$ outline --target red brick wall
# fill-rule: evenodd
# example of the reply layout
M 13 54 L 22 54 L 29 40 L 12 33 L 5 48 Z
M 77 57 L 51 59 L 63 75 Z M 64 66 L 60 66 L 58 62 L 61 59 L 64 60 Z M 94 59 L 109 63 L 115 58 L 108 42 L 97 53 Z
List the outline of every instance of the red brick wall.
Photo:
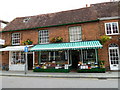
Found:
M 54 27 L 46 28 L 42 28 L 34 30 L 17 31 L 11 32 L 7 32 L 3 33 L 3 39 L 7 40 L 6 41 L 6 45 L 11 45 L 11 34 L 16 32 L 20 32 L 21 34 L 21 44 L 22 46 L 22 42 L 28 39 L 31 39 L 33 42 L 33 44 L 38 44 L 38 30 L 48 30 L 49 32 L 49 37 L 50 41 L 53 37 L 55 37 L 59 36 L 63 38 L 63 42 L 69 42 L 69 32 L 68 28 L 72 26 L 81 26 L 82 28 L 82 40 L 84 41 L 91 40 L 95 40 L 100 39 L 101 34 L 102 35 L 105 35 L 105 30 L 104 23 L 108 22 L 112 22 L 117 21 L 119 20 L 105 20 L 107 21 L 103 21 L 88 23 L 78 24 L 70 25 L 62 26 Z M 105 44 L 103 45 L 103 49 L 99 49 L 98 53 L 100 61 L 101 60 L 107 61 L 105 63 L 106 66 L 109 66 L 108 47 L 109 44 L 115 42 L 113 43 L 118 43 L 120 46 L 120 40 L 118 40 L 119 35 L 111 35 L 112 39 L 113 40 L 111 40 Z M 38 59 L 37 56 L 39 55 L 36 55 L 36 63 Z M 5 62 L 6 60 L 8 58 L 4 59 Z
M 105 66 L 108 67 L 109 67 L 110 63 L 109 65 L 109 49 L 108 51 L 109 46 L 111 43 L 115 43 L 119 45 L 120 47 L 120 40 L 117 38 L 120 38 L 120 35 L 108 35 L 113 38 L 110 38 L 112 39 L 108 41 L 103 45 L 103 49 L 100 49 L 99 52 L 99 58 L 100 60 L 104 60 L 105 62 Z M 100 26 L 100 31 L 99 31 L 101 36 L 104 35 L 106 35 L 105 30 L 105 25 L 103 24 L 110 22 L 118 22 L 118 20 L 107 20 L 105 21 L 100 21 L 99 28 Z
M 1 56 L 0 54 L 2 60 L 0 60 L 2 63 L 3 64 L 9 64 L 9 52 L 2 52 Z
M 7 45 L 11 45 L 11 37 L 12 33 L 17 33 L 17 32 L 21 33 L 21 44 L 22 46 L 22 42 L 28 39 L 31 39 L 33 42 L 33 44 L 38 44 L 38 30 L 48 30 L 49 32 L 49 40 L 50 40 L 54 37 L 55 37 L 59 36 L 63 38 L 63 42 L 69 42 L 69 32 L 68 28 L 72 26 L 81 26 L 82 28 L 82 37 L 83 41 L 86 40 L 95 40 L 99 37 L 98 34 L 98 29 L 99 31 L 98 27 L 98 23 L 85 23 L 83 24 L 70 25 L 64 26 L 54 27 L 46 28 L 42 28 L 34 30 L 17 31 L 11 32 L 6 32 L 2 33 L 2 38 L 6 41 L 5 44 Z

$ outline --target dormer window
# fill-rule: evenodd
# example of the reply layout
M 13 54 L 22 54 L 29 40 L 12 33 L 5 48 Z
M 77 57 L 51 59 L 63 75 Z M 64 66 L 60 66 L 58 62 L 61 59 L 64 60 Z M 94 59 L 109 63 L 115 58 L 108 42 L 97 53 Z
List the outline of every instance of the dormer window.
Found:
M 31 18 L 25 18 L 24 20 L 23 18 L 23 23 L 27 23 L 30 19 Z

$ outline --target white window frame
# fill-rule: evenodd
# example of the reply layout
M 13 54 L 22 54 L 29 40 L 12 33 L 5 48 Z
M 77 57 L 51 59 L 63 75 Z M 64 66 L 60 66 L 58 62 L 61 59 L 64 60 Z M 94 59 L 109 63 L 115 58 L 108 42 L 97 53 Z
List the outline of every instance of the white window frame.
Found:
M 49 43 L 49 34 L 48 30 L 39 30 L 39 44 L 45 44 Z M 47 33 L 44 33 L 44 31 L 47 31 Z M 41 38 L 41 43 L 40 41 Z M 41 36 L 40 34 L 41 32 Z
M 82 41 L 82 30 L 81 26 L 72 26 L 74 27 L 69 27 L 69 34 L 70 42 L 77 42 Z M 77 39 L 80 38 L 79 40 Z M 79 28 L 79 29 L 78 30 L 78 28 Z
M 118 35 L 119 33 L 119 27 L 118 22 L 107 22 L 109 23 L 105 23 L 105 31 L 106 35 Z M 113 25 L 112 24 L 115 23 L 117 24 L 117 27 L 118 33 L 113 33 Z M 107 34 L 107 24 L 111 24 L 111 29 L 111 34 Z
M 110 70 L 120 70 L 120 66 L 119 68 L 120 63 L 120 59 L 119 48 L 118 44 L 112 43 L 111 43 L 108 48 L 109 54 L 109 58 Z M 115 55 L 113 56 L 114 55 L 111 56 L 112 52 L 111 54 L 110 50 L 117 50 L 117 53 L 114 52 Z M 114 59 L 110 59 L 112 58 L 110 57 L 118 57 L 118 61 Z M 117 54 L 119 55 L 116 55 Z
M 21 34 L 20 33 L 12 33 L 12 45 L 20 45 Z M 14 35 L 18 35 L 17 34 L 20 36 L 16 38 L 14 38 Z M 20 41 L 16 43 L 13 41 L 18 40 Z

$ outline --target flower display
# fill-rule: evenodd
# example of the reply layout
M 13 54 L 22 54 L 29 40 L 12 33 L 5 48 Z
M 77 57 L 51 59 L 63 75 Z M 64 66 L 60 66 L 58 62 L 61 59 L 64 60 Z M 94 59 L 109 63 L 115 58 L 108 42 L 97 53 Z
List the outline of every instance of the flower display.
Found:
M 54 43 L 58 43 L 63 41 L 63 38 L 59 36 L 57 37 L 52 38 L 51 42 Z

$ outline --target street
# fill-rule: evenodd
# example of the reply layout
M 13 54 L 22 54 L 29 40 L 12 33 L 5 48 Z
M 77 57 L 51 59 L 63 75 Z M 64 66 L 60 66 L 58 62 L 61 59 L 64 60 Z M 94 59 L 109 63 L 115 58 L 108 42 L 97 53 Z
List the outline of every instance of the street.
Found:
M 85 78 L 55 78 L 43 77 L 45 78 L 41 77 L 18 77 L 8 76 L 10 77 L 6 76 L 0 76 L 0 81 L 2 78 L 2 88 L 118 88 L 118 79 L 99 79 L 95 78 L 97 79 Z

